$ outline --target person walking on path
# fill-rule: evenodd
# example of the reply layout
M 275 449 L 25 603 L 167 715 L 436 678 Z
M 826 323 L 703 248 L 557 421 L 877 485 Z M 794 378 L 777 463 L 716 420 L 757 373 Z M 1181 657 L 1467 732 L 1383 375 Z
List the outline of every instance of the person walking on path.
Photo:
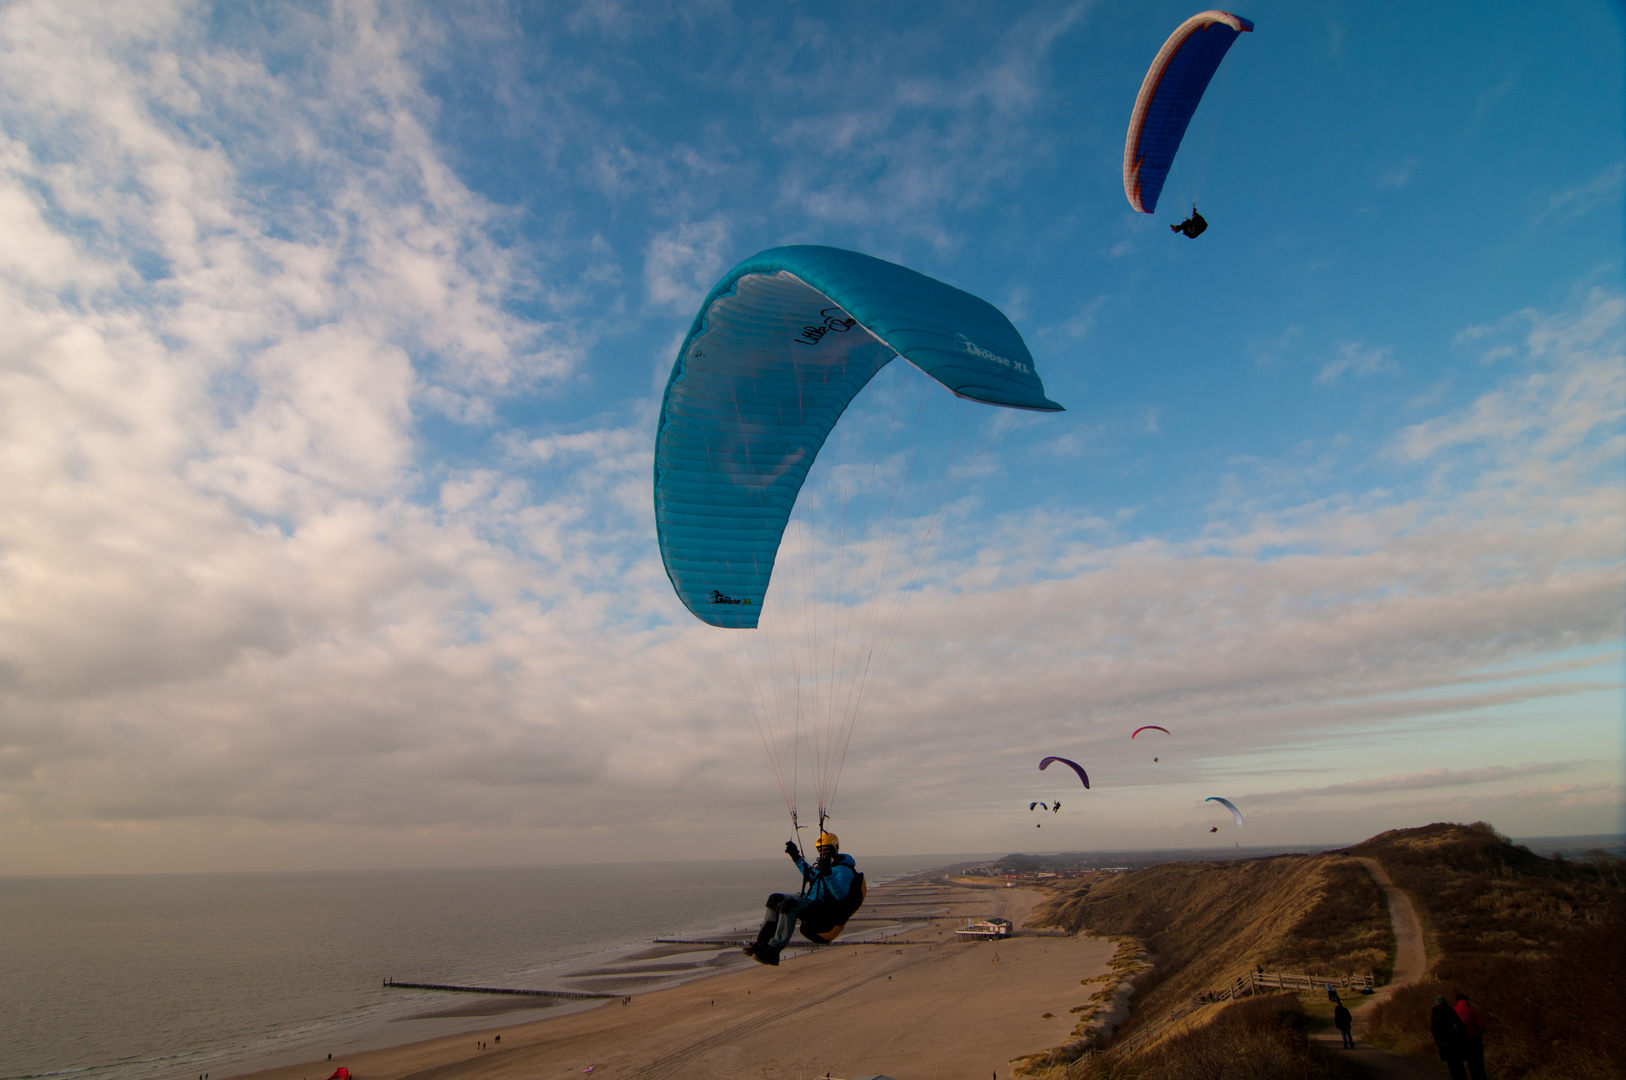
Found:
M 1341 1034 L 1343 1049 L 1353 1049 L 1355 1045 L 1352 1035 L 1352 1015 L 1349 1009 L 1340 1001 L 1336 1006 L 1334 1012 L 1334 1024 Z
M 1470 1005 L 1467 995 L 1459 993 L 1456 997 L 1455 1011 L 1464 1027 L 1463 1047 L 1465 1060 L 1470 1080 L 1486 1080 L 1484 1061 L 1484 1041 L 1485 1028 L 1480 1013 Z
M 1452 1080 L 1467 1080 L 1464 1045 L 1465 1026 L 1459 1015 L 1447 1002 L 1444 996 L 1436 996 L 1430 1019 L 1430 1029 L 1441 1060 L 1445 1062 Z

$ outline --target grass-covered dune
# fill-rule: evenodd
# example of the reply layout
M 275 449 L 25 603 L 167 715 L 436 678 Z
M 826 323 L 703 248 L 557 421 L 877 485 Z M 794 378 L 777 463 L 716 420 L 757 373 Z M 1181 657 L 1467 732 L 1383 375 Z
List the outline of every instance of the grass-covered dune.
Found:
M 1601 853 L 1588 863 L 1542 858 L 1500 836 L 1484 822 L 1470 826 L 1441 824 L 1384 833 L 1349 850 L 1381 861 L 1394 883 L 1412 897 L 1429 938 L 1430 977 L 1419 985 L 1401 989 L 1374 1011 L 1368 1037 L 1401 1051 L 1432 1058 L 1434 1050 L 1426 1019 L 1435 994 L 1467 993 L 1488 1022 L 1486 1066 L 1502 1080 L 1587 1080 L 1626 1077 L 1626 893 L 1621 888 L 1626 871 L 1620 860 Z
M 1383 1061 L 1349 1062 L 1307 1037 L 1328 1010 L 1322 995 L 1273 994 L 1226 1005 L 1193 1006 L 1194 997 L 1251 969 L 1332 976 L 1373 972 L 1381 985 L 1392 971 L 1394 941 L 1382 893 L 1353 856 L 1374 859 L 1410 898 L 1424 926 L 1430 968 L 1422 981 L 1372 1005 L 1364 1038 L 1403 1054 L 1435 1060 L 1427 1019 L 1436 994 L 1468 993 L 1487 1021 L 1486 1062 L 1495 1080 L 1626 1080 L 1626 862 L 1600 852 L 1583 863 L 1543 858 L 1513 844 L 1488 825 L 1439 824 L 1384 833 L 1342 852 L 1218 863 L 1172 863 L 1058 887 L 1032 920 L 1140 945 L 1150 966 L 1135 977 L 1130 1015 L 1107 1045 L 1080 1054 L 1073 1044 L 1029 1059 L 1025 1071 L 1044 1080 L 1263 1080 L 1364 1075 Z M 1384 1059 L 1416 1070 L 1420 1064 Z
M 1373 974 L 1380 983 L 1387 980 L 1392 960 L 1392 933 L 1382 893 L 1358 862 L 1340 854 L 1282 856 L 1226 862 L 1174 863 L 1094 879 L 1072 888 L 1062 888 L 1030 918 L 1030 925 L 1049 925 L 1096 935 L 1133 937 L 1150 952 L 1153 967 L 1137 979 L 1133 1013 L 1119 1031 L 1125 1037 L 1259 965 L 1270 971 L 1332 976 Z

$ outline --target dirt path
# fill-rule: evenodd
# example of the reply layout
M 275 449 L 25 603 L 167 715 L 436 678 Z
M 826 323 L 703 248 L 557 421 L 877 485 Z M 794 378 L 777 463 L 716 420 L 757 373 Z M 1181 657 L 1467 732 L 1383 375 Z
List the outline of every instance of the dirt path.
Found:
M 1359 1044 L 1366 1032 L 1371 1012 L 1379 1002 L 1389 1000 L 1398 989 L 1420 982 L 1428 968 L 1423 928 L 1409 897 L 1393 884 L 1384 867 L 1375 859 L 1359 857 L 1359 861 L 1384 892 L 1397 945 L 1393 975 L 1389 983 L 1351 1008 L 1354 1022 L 1352 1032 L 1357 1042 L 1355 1050 L 1338 1050 L 1340 1057 L 1361 1080 L 1435 1080 L 1447 1074 L 1444 1065 Z M 1316 1040 L 1330 1047 L 1341 1047 L 1341 1039 L 1336 1030 L 1315 1035 Z
M 1449 1075 L 1443 1063 L 1426 1061 L 1373 1047 L 1358 1047 L 1353 1050 L 1339 1052 L 1340 1061 L 1352 1075 L 1360 1080 L 1441 1080 Z M 1336 1044 L 1336 1035 L 1332 1041 Z
M 1419 982 L 1428 970 L 1422 926 L 1409 897 L 1393 884 L 1383 866 L 1375 858 L 1359 857 L 1360 862 L 1384 892 L 1397 942 L 1397 950 L 1392 980 L 1385 990 L 1390 991 Z
M 1354 1032 L 1358 1039 L 1364 1034 L 1368 1016 L 1378 1003 L 1388 1000 L 1398 989 L 1418 983 L 1427 972 L 1427 960 L 1422 926 L 1410 899 L 1392 882 L 1383 866 L 1374 859 L 1359 856 L 1358 860 L 1384 892 L 1397 945 L 1393 972 L 1390 982 L 1354 1007 Z

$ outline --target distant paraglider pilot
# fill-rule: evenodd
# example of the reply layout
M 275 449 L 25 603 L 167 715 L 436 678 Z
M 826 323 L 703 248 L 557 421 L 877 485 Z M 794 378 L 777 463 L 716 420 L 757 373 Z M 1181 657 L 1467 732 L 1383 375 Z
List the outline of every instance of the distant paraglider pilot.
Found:
M 755 942 L 745 947 L 744 953 L 759 963 L 775 966 L 800 921 L 804 937 L 820 945 L 832 941 L 841 933 L 847 921 L 863 903 L 866 891 L 864 880 L 851 856 L 839 852 L 839 840 L 833 833 L 821 832 L 816 841 L 818 857 L 814 864 L 807 864 L 794 841 L 787 841 L 785 849 L 803 875 L 803 887 L 797 896 L 774 893 L 767 900 L 766 917 Z
M 1194 239 L 1205 231 L 1209 227 L 1207 222 L 1194 206 L 1191 215 L 1183 222 L 1170 226 L 1172 232 L 1184 234 L 1186 237 Z

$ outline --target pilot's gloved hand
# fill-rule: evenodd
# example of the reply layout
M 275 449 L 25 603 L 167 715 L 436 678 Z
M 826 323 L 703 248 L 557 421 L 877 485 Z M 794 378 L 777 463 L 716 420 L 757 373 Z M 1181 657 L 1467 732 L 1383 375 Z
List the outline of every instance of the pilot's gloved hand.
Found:
M 794 841 L 787 841 L 785 847 L 786 854 L 794 859 L 801 859 L 801 854 L 799 849 Z

